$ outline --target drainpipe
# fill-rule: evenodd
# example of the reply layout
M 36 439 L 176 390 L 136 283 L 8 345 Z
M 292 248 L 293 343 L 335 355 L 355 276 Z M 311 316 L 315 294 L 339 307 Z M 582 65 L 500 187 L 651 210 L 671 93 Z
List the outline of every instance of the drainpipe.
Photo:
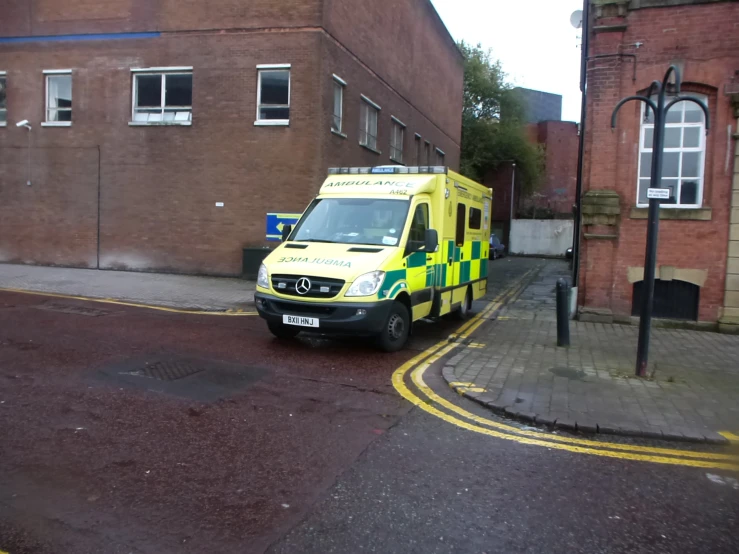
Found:
M 581 211 L 582 203 L 584 146 L 586 123 L 586 82 L 587 78 L 586 71 L 589 43 L 589 29 L 590 19 L 589 0 L 583 0 L 583 35 L 581 47 L 581 62 L 580 89 L 582 93 L 579 138 L 577 173 L 576 186 L 576 208 L 573 238 L 573 268 L 571 296 L 570 303 L 572 316 L 576 310 L 579 280 L 582 215 Z

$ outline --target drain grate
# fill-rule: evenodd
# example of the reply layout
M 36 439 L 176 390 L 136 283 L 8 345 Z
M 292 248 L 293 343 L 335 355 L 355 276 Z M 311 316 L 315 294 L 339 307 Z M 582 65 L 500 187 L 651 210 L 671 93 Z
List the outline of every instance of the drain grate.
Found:
M 96 317 L 107 315 L 110 313 L 109 311 L 86 307 L 59 303 L 47 303 L 42 305 L 36 306 L 39 309 L 77 315 Z
M 142 368 L 130 372 L 131 375 L 144 376 L 163 381 L 176 381 L 205 371 L 205 369 L 187 361 L 160 361 L 149 364 Z

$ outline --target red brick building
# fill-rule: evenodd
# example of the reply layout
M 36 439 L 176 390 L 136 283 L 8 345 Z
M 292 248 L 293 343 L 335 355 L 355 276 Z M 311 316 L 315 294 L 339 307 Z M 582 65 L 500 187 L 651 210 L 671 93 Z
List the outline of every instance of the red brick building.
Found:
M 521 195 L 520 182 L 516 181 L 512 187 L 513 169 L 511 162 L 503 162 L 497 170 L 487 174 L 483 182 L 493 189 L 495 200 L 492 213 L 493 230 L 499 234 L 501 239 L 510 243 L 509 236 L 511 213 L 514 219 L 518 217 L 537 218 L 571 218 L 576 196 L 576 185 L 579 135 L 577 123 L 555 120 L 547 120 L 529 124 L 526 129 L 529 140 L 543 151 L 544 159 L 544 167 L 541 181 L 532 193 Z M 513 208 L 511 211 L 511 198 L 513 194 Z
M 429 0 L 405 0 L 391 3 L 348 0 L 58 0 L 4 0 L 0 24 L 0 261 L 112 269 L 151 270 L 214 274 L 239 274 L 244 246 L 264 244 L 266 212 L 300 212 L 317 191 L 329 166 L 401 163 L 410 165 L 443 164 L 456 168 L 459 162 L 463 76 L 462 57 Z M 31 129 L 15 125 L 28 119 Z
M 587 73 L 587 106 L 582 207 L 583 226 L 579 289 L 582 319 L 628 320 L 636 311 L 641 290 L 645 252 L 647 204 L 653 125 L 643 117 L 643 105 L 634 101 L 621 108 L 616 129 L 611 131 L 610 116 L 618 101 L 628 95 L 645 94 L 652 80 L 661 80 L 670 64 L 676 65 L 682 73 L 682 92 L 705 99 L 710 110 L 711 130 L 706 136 L 704 116 L 694 104 L 680 103 L 671 111 L 667 121 L 662 187 L 671 189 L 671 200 L 661 207 L 654 316 L 705 322 L 729 330 L 739 328 L 739 172 L 737 141 L 737 121 L 739 105 L 739 3 L 719 0 L 591 0 Z

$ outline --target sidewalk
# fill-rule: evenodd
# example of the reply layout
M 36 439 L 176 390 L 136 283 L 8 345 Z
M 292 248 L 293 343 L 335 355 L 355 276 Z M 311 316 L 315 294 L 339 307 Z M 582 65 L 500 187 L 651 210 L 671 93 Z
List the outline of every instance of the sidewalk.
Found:
M 498 412 L 517 419 L 572 430 L 691 441 L 727 443 L 719 431 L 739 432 L 739 336 L 687 330 L 652 329 L 650 368 L 656 370 L 654 380 L 634 378 L 638 326 L 570 322 L 571 348 L 556 347 L 555 284 L 558 277 L 568 275 L 567 263 L 547 260 L 519 298 L 504 309 L 497 318 L 483 325 L 474 340 L 486 344 L 483 349 L 465 349 L 446 361 L 442 373 L 453 388 Z
M 0 264 L 0 289 L 9 289 L 102 299 L 114 299 L 120 301 L 189 310 L 210 311 L 245 310 L 253 308 L 254 282 L 233 278 L 206 277 L 179 275 L 65 268 Z

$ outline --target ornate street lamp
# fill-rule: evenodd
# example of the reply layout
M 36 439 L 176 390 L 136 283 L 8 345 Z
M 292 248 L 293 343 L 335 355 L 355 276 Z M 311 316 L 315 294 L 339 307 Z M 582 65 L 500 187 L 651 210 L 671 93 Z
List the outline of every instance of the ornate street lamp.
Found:
M 648 117 L 650 108 L 654 116 L 653 150 L 650 185 L 646 195 L 649 201 L 647 232 L 647 240 L 642 293 L 642 300 L 636 368 L 636 376 L 645 377 L 647 372 L 650 333 L 654 294 L 654 282 L 657 248 L 659 220 L 659 207 L 661 199 L 669 199 L 669 189 L 660 189 L 661 181 L 665 126 L 667 111 L 677 103 L 685 101 L 695 103 L 703 110 L 706 121 L 706 134 L 710 128 L 708 107 L 699 99 L 694 97 L 680 95 L 681 77 L 679 69 L 671 64 L 662 81 L 653 81 L 646 96 L 630 96 L 621 100 L 614 109 L 611 121 L 611 129 L 615 128 L 618 111 L 625 103 L 635 100 L 646 103 L 645 117 Z M 669 80 L 674 73 L 674 97 L 666 104 Z M 652 98 L 653 94 L 657 96 L 657 104 Z

